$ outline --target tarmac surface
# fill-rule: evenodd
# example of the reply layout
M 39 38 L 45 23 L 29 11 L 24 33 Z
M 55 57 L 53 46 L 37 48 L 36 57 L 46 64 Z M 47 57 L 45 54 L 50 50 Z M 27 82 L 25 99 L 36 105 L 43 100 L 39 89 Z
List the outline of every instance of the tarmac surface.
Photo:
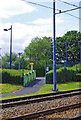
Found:
M 38 91 L 45 83 L 45 78 L 43 77 L 37 77 L 35 81 L 31 82 L 28 86 L 21 89 L 17 91 L 10 93 L 4 94 L 0 94 L 0 97 L 11 96 L 19 96 L 25 94 L 30 94 Z

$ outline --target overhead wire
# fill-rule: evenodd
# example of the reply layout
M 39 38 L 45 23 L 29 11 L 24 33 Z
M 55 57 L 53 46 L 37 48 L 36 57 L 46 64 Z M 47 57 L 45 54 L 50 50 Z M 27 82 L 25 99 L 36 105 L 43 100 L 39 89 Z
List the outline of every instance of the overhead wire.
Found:
M 76 7 L 78 8 L 69 9 L 64 11 L 58 12 L 60 13 L 56 13 L 54 14 L 59 14 L 68 12 L 73 11 L 79 9 L 81 9 L 81 7 Z
M 67 2 L 66 2 L 62 0 L 56 0 L 66 4 L 74 7 L 79 7 L 77 5 Z M 81 18 L 80 18 L 69 13 L 65 13 L 73 17 L 77 18 L 81 20 Z
M 53 9 L 53 8 L 48 6 L 37 3 L 29 1 L 23 0 L 21 0 L 27 3 L 33 4 L 38 6 L 46 8 Z
M 62 0 L 56 0 L 66 4 L 74 7 L 79 7 L 77 5 L 67 2 L 66 2 Z M 80 20 L 81 20 L 81 18 L 78 17 L 69 13 L 66 13 L 66 14 L 76 18 Z
M 66 14 L 78 19 L 81 20 L 81 18 L 76 16 L 69 13 L 66 13 Z
M 78 16 L 72 15 L 72 14 L 66 12 L 72 11 L 81 8 L 81 7 L 79 7 L 77 6 L 77 8 L 71 9 L 70 10 L 62 11 L 58 9 L 55 9 L 55 10 L 60 11 L 58 13 L 55 13 L 55 14 L 61 14 L 61 13 L 65 13 L 66 14 L 81 20 L 81 18 L 77 17 Z M 41 7 L 44 7 L 44 8 L 54 9 L 53 8 L 45 5 L 42 5 L 43 4 L 35 3 L 36 2 L 26 1 L 26 0 L 21 0 L 27 3 L 33 4 Z M 65 3 L 64 1 L 61 1 Z M 69 5 L 70 3 L 68 3 Z M 60 1 L 60 0 L 59 0 Z M 75 5 L 76 6 L 76 5 Z
M 74 7 L 79 7 L 77 5 L 67 2 L 66 2 L 62 0 L 56 0 L 59 1 L 68 5 L 70 5 Z

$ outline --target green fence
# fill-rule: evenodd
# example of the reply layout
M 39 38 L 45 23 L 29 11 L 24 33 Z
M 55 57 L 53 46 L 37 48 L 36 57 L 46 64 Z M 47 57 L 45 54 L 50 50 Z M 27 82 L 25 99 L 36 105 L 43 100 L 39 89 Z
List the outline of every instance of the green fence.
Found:
M 29 85 L 28 84 L 36 79 L 36 71 L 35 70 L 31 71 L 29 73 L 25 74 L 24 75 L 23 87 L 24 85 L 25 87 Z

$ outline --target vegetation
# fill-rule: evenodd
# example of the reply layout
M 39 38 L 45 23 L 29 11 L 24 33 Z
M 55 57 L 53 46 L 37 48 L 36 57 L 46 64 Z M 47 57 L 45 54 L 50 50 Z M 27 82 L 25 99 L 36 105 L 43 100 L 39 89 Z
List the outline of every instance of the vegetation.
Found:
M 42 88 L 41 87 L 39 91 L 32 94 L 25 94 L 21 96 L 7 96 L 0 99 L 3 99 L 16 98 L 20 97 L 31 96 L 42 94 L 45 94 L 53 92 L 52 89 L 53 91 L 53 84 L 45 84 Z M 58 91 L 64 91 L 77 89 L 81 88 L 81 82 L 67 82 L 69 83 L 66 83 L 62 84 L 64 83 L 58 84 L 57 85 Z M 7 90 L 7 85 L 6 88 Z
M 19 63 L 20 60 L 20 69 L 22 69 L 22 60 L 24 59 L 24 69 L 26 69 L 28 64 L 27 60 L 24 58 L 23 54 L 20 56 L 20 59 L 16 53 L 12 53 L 12 68 L 14 69 L 18 69 Z M 5 69 L 9 69 L 10 67 L 10 57 L 9 53 L 6 53 L 6 54 L 2 56 L 2 68 Z M 30 69 L 30 68 L 29 67 L 29 69 Z
M 18 90 L 24 87 L 21 85 L 14 85 L 6 83 L 4 84 L 0 84 L 0 89 L 1 87 L 0 94 L 5 94 L 3 93 L 7 94 L 5 93 L 10 93 Z
M 3 60 L 2 64 L 2 68 L 4 68 L 8 69 L 9 67 L 10 61 L 10 57 L 8 53 L 7 53 L 3 56 L 2 57 L 2 62 Z M 18 69 L 18 58 L 16 53 L 13 53 L 12 56 L 12 67 L 16 69 Z
M 33 62 L 34 64 L 34 69 L 36 70 L 37 76 L 45 76 L 46 65 L 47 66 L 49 67 L 49 70 L 53 69 L 52 65 L 53 63 L 53 51 L 52 53 L 53 49 L 53 42 L 51 37 L 42 37 L 40 38 L 36 38 L 32 39 L 31 43 L 24 49 L 24 53 L 20 56 L 20 68 L 22 68 L 22 59 L 24 59 L 24 69 L 30 69 L 30 64 L 28 63 Z M 67 59 L 68 63 L 67 61 L 68 66 L 74 66 L 72 65 L 76 64 L 80 62 L 80 51 L 81 37 L 81 33 L 77 31 L 69 31 L 61 37 L 57 37 L 56 40 L 56 50 L 57 54 L 56 52 L 57 62 L 56 60 L 57 64 L 57 68 L 61 67 L 60 66 L 60 64 L 59 66 L 60 62 L 62 67 L 66 61 L 66 59 Z M 18 69 L 19 58 L 17 54 L 13 53 L 12 56 L 12 65 L 13 69 Z M 5 69 L 9 68 L 9 54 L 5 54 L 2 58 L 3 63 L 2 64 L 2 68 L 7 68 Z M 69 58 L 66 58 L 66 48 L 67 48 L 68 57 Z
M 51 38 L 50 37 L 46 38 L 48 37 L 45 37 L 41 38 L 36 38 L 32 40 L 29 46 L 25 48 L 24 53 L 25 51 L 25 57 L 26 55 L 29 59 L 29 62 L 34 62 L 34 69 L 36 70 L 37 74 L 37 76 L 44 76 L 45 74 L 45 65 L 47 62 L 48 60 L 51 64 L 52 59 L 52 53 Z M 51 67 L 53 65 L 49 66 Z
M 79 88 L 79 81 L 81 87 L 81 64 L 77 64 L 80 62 L 80 51 L 81 37 L 81 33 L 77 31 L 68 31 L 66 34 L 61 37 L 57 37 L 56 40 L 56 53 L 57 73 L 57 86 L 59 90 L 63 90 L 74 89 Z M 26 73 L 29 71 L 30 71 L 30 62 L 33 62 L 34 64 L 34 68 L 36 71 L 37 76 L 45 76 L 46 69 L 47 65 L 49 67 L 49 71 L 46 75 L 47 84 L 38 92 L 35 94 L 45 93 L 50 92 L 53 87 L 53 85 L 48 85 L 48 83 L 53 83 L 53 66 L 53 43 L 52 38 L 48 37 L 43 37 L 39 38 L 36 38 L 32 39 L 31 43 L 25 48 L 24 52 L 20 57 L 20 68 L 22 68 L 22 61 L 24 58 L 24 69 L 28 69 L 23 71 Z M 12 54 L 12 70 L 9 70 L 10 55 L 7 53 L 3 56 L 2 57 L 2 68 L 4 68 L 5 69 L 0 70 L 0 75 L 2 71 L 2 81 L 0 81 L 3 84 L 0 84 L 3 88 L 3 93 L 5 93 L 9 92 L 9 91 L 5 90 L 9 87 L 10 93 L 11 92 L 18 89 L 22 88 L 22 70 L 17 70 L 18 69 L 19 59 L 18 55 L 15 53 Z M 66 47 L 67 49 L 67 55 L 68 57 L 66 58 Z M 67 65 L 64 63 L 66 63 L 66 59 L 67 59 Z M 64 65 L 68 67 L 65 68 Z M 1 67 L 1 63 L 0 65 Z M 14 68 L 15 70 L 13 70 Z M 15 87 L 16 86 L 18 87 Z
M 36 75 L 35 71 L 28 70 L 24 70 L 25 77 L 28 73 L 28 77 L 25 78 L 25 80 L 22 76 L 22 70 L 17 70 L 3 69 L 1 70 L 0 68 L 0 75 L 2 72 L 2 80 L 0 80 L 0 93 L 7 93 L 15 91 L 20 89 L 23 88 L 23 84 L 25 86 L 32 81 L 35 80 L 36 76 Z
M 22 70 L 17 70 L 11 69 L 13 70 L 7 69 L 2 69 L 1 71 L 0 69 L 0 74 L 2 71 L 2 81 L 0 81 L 2 83 L 6 83 L 14 85 L 23 85 L 23 81 Z M 28 73 L 30 71 L 28 70 L 24 70 L 24 73 Z
M 79 62 L 80 62 L 80 51 L 81 37 L 81 33 L 76 31 L 68 31 L 66 34 L 61 37 L 58 37 L 57 40 L 57 48 L 56 46 L 57 50 L 57 61 L 59 62 L 67 60 L 66 59 L 66 48 L 67 46 L 68 58 L 68 64 L 73 65 L 71 64 L 75 64 Z
M 81 88 L 81 82 L 69 82 L 65 83 L 57 84 L 57 87 L 58 91 L 64 91 L 77 89 Z M 52 89 L 53 91 L 53 84 L 46 84 L 36 93 L 39 94 L 40 93 L 41 94 L 53 92 Z
M 58 69 L 57 70 L 57 83 L 64 83 L 74 81 L 81 81 L 81 75 L 80 71 L 81 67 L 80 69 L 80 64 L 76 65 L 78 66 L 78 71 L 76 71 L 76 67 L 75 66 L 71 67 L 67 67 L 67 68 L 62 67 Z M 52 84 L 53 82 L 53 70 L 49 71 L 46 75 L 46 83 L 48 84 Z

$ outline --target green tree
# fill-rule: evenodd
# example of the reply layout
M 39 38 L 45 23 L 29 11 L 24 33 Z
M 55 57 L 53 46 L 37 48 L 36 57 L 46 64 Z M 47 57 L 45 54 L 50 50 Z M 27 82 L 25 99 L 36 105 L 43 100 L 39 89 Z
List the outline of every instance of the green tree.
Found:
M 2 57 L 2 68 L 10 68 L 10 57 L 9 53 L 7 53 L 3 56 Z M 13 69 L 17 69 L 18 67 L 18 58 L 16 53 L 13 53 L 12 56 L 12 67 Z
M 81 33 L 76 31 L 70 31 L 68 32 L 64 35 L 65 36 L 59 37 L 57 39 L 57 61 L 60 62 L 63 60 L 66 60 L 66 43 L 68 43 L 67 47 L 68 57 L 68 62 L 70 62 L 74 64 L 80 61 L 80 47 L 81 37 Z
M 2 57 L 2 68 L 9 68 L 9 64 L 10 58 L 8 53 L 7 53 L 3 56 Z
M 32 40 L 29 46 L 24 49 L 26 50 L 24 50 L 26 58 L 28 58 L 29 62 L 33 62 L 34 63 L 34 67 L 35 69 L 39 69 L 42 70 L 41 73 L 43 71 L 44 73 L 45 65 L 46 61 L 47 63 L 51 61 L 52 61 L 52 54 L 51 50 L 52 50 L 51 42 L 51 38 L 49 37 L 43 37 L 41 38 L 36 38 L 32 39 Z
M 32 39 L 32 40 L 28 47 L 26 47 L 24 51 L 25 59 L 27 59 L 27 64 L 29 68 L 29 63 L 32 62 L 34 62 L 34 67 L 38 72 L 39 70 L 39 73 L 40 75 L 42 71 L 44 73 L 41 75 L 44 75 L 45 69 L 45 64 L 49 64 L 50 69 L 52 69 L 53 63 L 53 48 L 52 44 L 53 44 L 51 40 L 51 37 L 44 37 L 40 38 L 36 38 Z M 80 61 L 80 45 L 79 47 L 81 40 L 81 33 L 77 31 L 69 31 L 61 37 L 57 37 L 56 40 L 56 49 L 57 63 L 59 63 L 63 61 L 66 61 L 66 43 L 68 43 L 67 46 L 68 59 L 68 63 L 75 64 Z

